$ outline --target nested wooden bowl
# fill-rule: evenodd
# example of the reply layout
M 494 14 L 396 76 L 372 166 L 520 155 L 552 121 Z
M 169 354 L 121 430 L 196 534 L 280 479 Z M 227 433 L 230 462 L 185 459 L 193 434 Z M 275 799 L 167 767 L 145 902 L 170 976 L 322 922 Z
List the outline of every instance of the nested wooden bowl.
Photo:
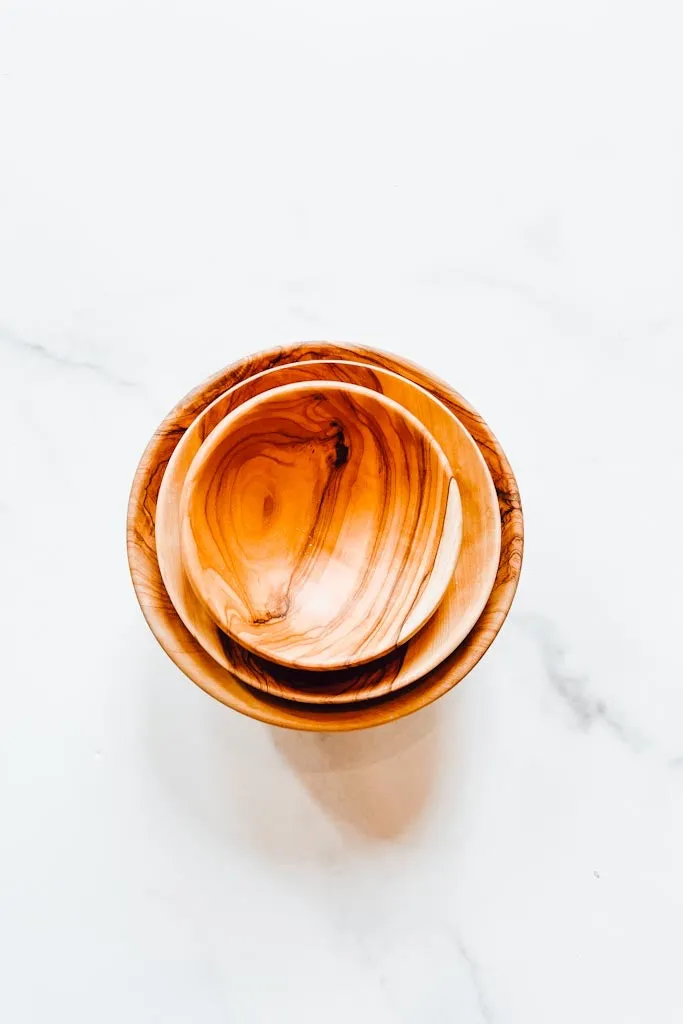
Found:
M 488 599 L 498 567 L 501 541 L 501 525 L 496 490 L 483 458 L 474 440 L 456 417 L 429 392 L 396 373 L 380 367 L 347 361 L 314 360 L 271 368 L 235 384 L 198 415 L 176 447 L 163 476 L 156 509 L 155 530 L 157 556 L 165 588 L 183 623 L 214 659 L 245 682 L 275 696 L 311 703 L 341 703 L 378 697 L 412 683 L 439 664 L 469 633 Z M 306 380 L 337 380 L 383 392 L 418 418 L 442 448 L 458 483 L 462 504 L 463 532 L 458 560 L 443 598 L 433 616 L 407 644 L 381 659 L 350 669 L 317 673 L 290 669 L 256 656 L 232 640 L 217 626 L 190 586 L 179 553 L 181 491 L 189 468 L 204 439 L 228 415 L 245 402 L 276 387 Z
M 523 520 L 516 480 L 504 452 L 487 424 L 454 389 L 403 358 L 363 346 L 318 342 L 291 345 L 266 351 L 239 361 L 216 374 L 179 402 L 156 431 L 138 465 L 130 496 L 127 524 L 128 555 L 132 579 L 143 614 L 162 647 L 185 674 L 216 699 L 238 711 L 271 725 L 316 731 L 344 731 L 383 724 L 413 712 L 437 699 L 459 682 L 477 663 L 499 632 L 514 597 L 521 569 L 523 545 Z M 485 460 L 497 491 L 502 531 L 501 553 L 494 584 L 483 612 L 466 638 L 449 657 L 411 686 L 376 700 L 339 705 L 309 705 L 282 700 L 244 684 L 207 654 L 182 623 L 164 587 L 156 555 L 155 520 L 159 488 L 172 453 L 182 436 L 201 412 L 228 389 L 254 375 L 277 366 L 323 359 L 363 362 L 391 370 L 420 385 L 448 407 L 473 437 Z
M 290 384 L 254 398 L 223 420 L 199 449 L 185 481 L 181 503 L 181 553 L 190 584 L 217 624 L 245 648 L 290 668 L 324 671 L 359 665 L 381 657 L 408 641 L 436 610 L 452 576 L 460 546 L 462 518 L 458 487 L 443 451 L 417 418 L 381 393 L 335 380 Z

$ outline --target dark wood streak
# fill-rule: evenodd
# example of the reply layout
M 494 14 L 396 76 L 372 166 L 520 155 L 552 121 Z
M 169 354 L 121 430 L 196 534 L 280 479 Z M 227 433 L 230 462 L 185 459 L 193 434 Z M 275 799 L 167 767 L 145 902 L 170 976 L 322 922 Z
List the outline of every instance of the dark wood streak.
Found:
M 373 548 L 368 558 L 366 568 L 356 588 L 347 602 L 343 604 L 330 624 L 330 628 L 338 627 L 345 621 L 369 584 L 375 572 L 375 565 L 384 543 L 386 524 L 393 506 L 397 479 L 401 476 L 411 476 L 405 442 L 399 449 L 399 456 L 405 464 L 401 468 L 394 469 L 390 453 L 383 443 L 383 439 L 371 417 L 349 396 L 345 396 L 344 402 L 348 405 L 350 422 L 360 422 L 363 428 L 374 440 L 381 459 L 380 469 L 385 493 L 383 512 Z M 418 500 L 409 504 L 402 532 L 405 537 L 409 537 L 402 560 L 394 563 L 399 566 L 386 605 L 385 612 L 378 618 L 374 628 L 368 631 L 365 641 L 357 649 L 362 652 L 385 629 L 389 615 L 394 606 L 403 604 L 403 596 L 408 584 L 413 579 L 403 571 L 410 557 L 412 544 L 423 512 L 422 496 L 428 491 L 427 469 L 428 463 L 428 448 L 425 438 L 420 438 L 418 446 L 418 463 L 415 478 L 417 482 Z M 395 643 L 397 643 L 403 626 L 417 602 L 423 589 L 421 585 L 405 614 L 394 626 Z M 431 565 L 426 574 L 427 579 L 431 571 Z
M 345 432 L 338 420 L 331 420 L 329 425 L 332 431 L 331 439 L 333 446 L 334 454 L 330 453 L 328 460 L 328 475 L 303 550 L 303 556 L 294 568 L 288 591 L 295 591 L 303 586 L 313 570 L 325 540 L 328 535 L 330 521 L 335 508 L 338 504 L 339 492 L 343 474 L 353 468 L 349 461 L 349 455 L 351 451 L 351 444 L 344 443 Z M 354 449 L 363 443 L 359 437 L 353 445 Z M 328 437 L 323 433 L 321 440 L 323 444 L 328 443 Z M 320 394 L 317 401 L 324 401 L 324 396 Z M 340 459 L 340 449 L 343 455 Z
M 405 645 L 382 658 L 361 667 L 321 672 L 298 670 L 269 661 L 251 653 L 217 628 L 216 632 L 226 657 L 237 667 L 241 666 L 251 676 L 259 679 L 265 691 L 276 697 L 286 697 L 292 692 L 303 688 L 311 695 L 317 694 L 322 698 L 345 695 L 354 700 L 365 699 L 374 695 L 378 682 L 385 683 L 397 677 L 405 656 Z
M 342 624 L 349 613 L 349 609 L 366 589 L 373 574 L 373 569 L 386 532 L 386 525 L 392 503 L 391 484 L 392 476 L 386 449 L 377 433 L 375 425 L 360 407 L 349 396 L 345 396 L 344 404 L 348 406 L 350 423 L 360 423 L 363 429 L 357 433 L 362 442 L 362 432 L 370 434 L 375 441 L 377 454 L 380 460 L 380 473 L 383 477 L 383 485 L 385 493 L 385 499 L 377 529 L 374 544 L 368 556 L 365 570 L 361 577 L 355 590 L 340 608 L 329 624 L 329 629 L 334 630 Z M 380 617 L 375 628 L 367 634 L 368 640 L 372 639 L 380 629 L 383 621 Z
M 132 485 L 127 518 L 128 555 L 132 579 L 143 615 L 160 644 L 186 675 L 217 700 L 251 717 L 280 726 L 317 731 L 351 730 L 381 724 L 406 715 L 432 702 L 456 685 L 477 663 L 493 641 L 507 615 L 517 587 L 523 558 L 523 518 L 517 485 L 506 455 L 486 423 L 455 390 L 408 360 L 365 346 L 317 342 L 274 348 L 233 364 L 199 385 L 174 407 L 154 434 L 142 457 Z M 207 655 L 178 618 L 166 595 L 156 559 L 154 533 L 139 525 L 154 513 L 160 481 L 157 470 L 168 462 L 180 435 L 209 404 L 234 384 L 254 374 L 287 363 L 299 363 L 319 359 L 369 362 L 406 376 L 440 400 L 467 428 L 481 449 L 501 500 L 502 542 L 497 578 L 485 608 L 471 633 L 447 659 L 420 680 L 394 694 L 358 704 L 298 705 L 244 685 Z

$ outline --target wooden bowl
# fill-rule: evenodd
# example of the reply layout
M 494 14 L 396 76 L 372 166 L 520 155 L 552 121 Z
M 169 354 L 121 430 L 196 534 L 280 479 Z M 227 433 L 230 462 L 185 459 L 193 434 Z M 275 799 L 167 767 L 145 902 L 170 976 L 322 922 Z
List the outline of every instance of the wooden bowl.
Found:
M 189 581 L 219 627 L 244 647 L 270 660 L 295 668 L 322 671 L 350 667 L 381 657 L 409 640 L 436 610 L 452 576 L 460 545 L 462 518 L 458 487 L 444 453 L 416 417 L 380 393 L 335 381 L 314 381 L 280 387 L 252 399 L 223 420 L 199 449 L 187 476 L 181 501 L 181 552 Z
M 379 367 L 346 361 L 323 360 L 277 366 L 239 382 L 209 405 L 193 422 L 175 449 L 164 474 L 157 501 L 155 531 L 158 562 L 166 590 L 183 623 L 213 659 L 247 683 L 279 697 L 311 703 L 341 703 L 378 697 L 414 682 L 437 665 L 458 646 L 478 619 L 493 586 L 500 556 L 501 528 L 498 501 L 492 479 L 477 445 L 460 421 L 429 392 L 396 373 Z M 415 415 L 441 446 L 457 481 L 462 502 L 463 533 L 458 560 L 444 596 L 435 613 L 406 645 L 379 660 L 350 669 L 320 673 L 292 670 L 256 656 L 229 638 L 215 623 L 190 586 L 179 553 L 180 525 L 180 496 L 189 467 L 203 440 L 225 417 L 249 399 L 277 387 L 306 380 L 334 379 L 380 391 Z
M 180 669 L 209 695 L 243 714 L 272 725 L 312 731 L 345 731 L 380 725 L 416 711 L 444 695 L 474 667 L 497 636 L 512 603 L 520 575 L 523 549 L 523 520 L 517 484 L 503 450 L 487 424 L 455 390 L 406 359 L 360 345 L 312 342 L 278 347 L 241 360 L 218 372 L 178 403 L 155 432 L 140 460 L 133 482 L 127 515 L 127 547 L 132 580 L 143 615 L 159 643 Z M 448 658 L 412 686 L 376 700 L 340 705 L 310 705 L 285 701 L 245 685 L 208 655 L 184 626 L 165 590 L 156 557 L 155 518 L 159 487 L 170 458 L 178 442 L 197 416 L 212 402 L 232 386 L 264 370 L 284 364 L 324 359 L 361 361 L 392 370 L 426 389 L 449 408 L 474 438 L 486 462 L 497 491 L 502 530 L 501 554 L 494 585 L 481 617 L 463 642 Z

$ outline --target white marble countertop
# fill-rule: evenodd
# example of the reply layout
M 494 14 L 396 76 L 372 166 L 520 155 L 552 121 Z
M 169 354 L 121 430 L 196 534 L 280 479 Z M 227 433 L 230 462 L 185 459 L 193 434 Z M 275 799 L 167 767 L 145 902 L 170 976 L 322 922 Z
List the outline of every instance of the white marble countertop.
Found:
M 683 823 L 682 486 L 683 168 L 681 12 L 677 3 L 403 2 L 347 0 L 344 4 L 126 0 L 25 0 L 0 7 L 0 574 L 1 1018 L 9 1023 L 347 1024 L 679 1024 L 683 1017 Z M 136 461 L 158 421 L 183 393 L 228 361 L 275 343 L 314 338 L 351 339 L 404 353 L 445 377 L 480 409 L 502 441 L 518 476 L 526 518 L 526 558 L 518 596 L 500 637 L 478 668 L 443 701 L 396 725 L 350 736 L 299 735 L 266 728 L 215 703 L 179 673 L 145 627 L 128 576 L 124 539 L 126 501 Z

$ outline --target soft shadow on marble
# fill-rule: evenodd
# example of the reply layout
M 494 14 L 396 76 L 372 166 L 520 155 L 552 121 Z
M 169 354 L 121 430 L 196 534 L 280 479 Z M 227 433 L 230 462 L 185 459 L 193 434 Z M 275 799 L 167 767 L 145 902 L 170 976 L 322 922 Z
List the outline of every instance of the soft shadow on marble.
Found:
M 326 734 L 304 733 L 272 728 L 273 742 L 283 760 L 326 814 L 344 830 L 350 828 L 369 839 L 388 840 L 403 835 L 416 826 L 429 804 L 437 773 L 442 719 L 437 706 L 433 705 L 416 714 L 378 728 L 350 733 Z
M 169 815 L 192 834 L 203 833 L 226 852 L 242 849 L 246 854 L 281 863 L 329 863 L 342 860 L 353 851 L 399 841 L 417 833 L 435 795 L 444 749 L 440 739 L 445 724 L 444 711 L 436 705 L 389 725 L 347 734 L 304 733 L 267 727 L 235 714 L 190 685 L 155 653 L 140 674 L 138 688 L 142 729 L 136 731 L 141 756 L 151 765 L 162 813 Z

